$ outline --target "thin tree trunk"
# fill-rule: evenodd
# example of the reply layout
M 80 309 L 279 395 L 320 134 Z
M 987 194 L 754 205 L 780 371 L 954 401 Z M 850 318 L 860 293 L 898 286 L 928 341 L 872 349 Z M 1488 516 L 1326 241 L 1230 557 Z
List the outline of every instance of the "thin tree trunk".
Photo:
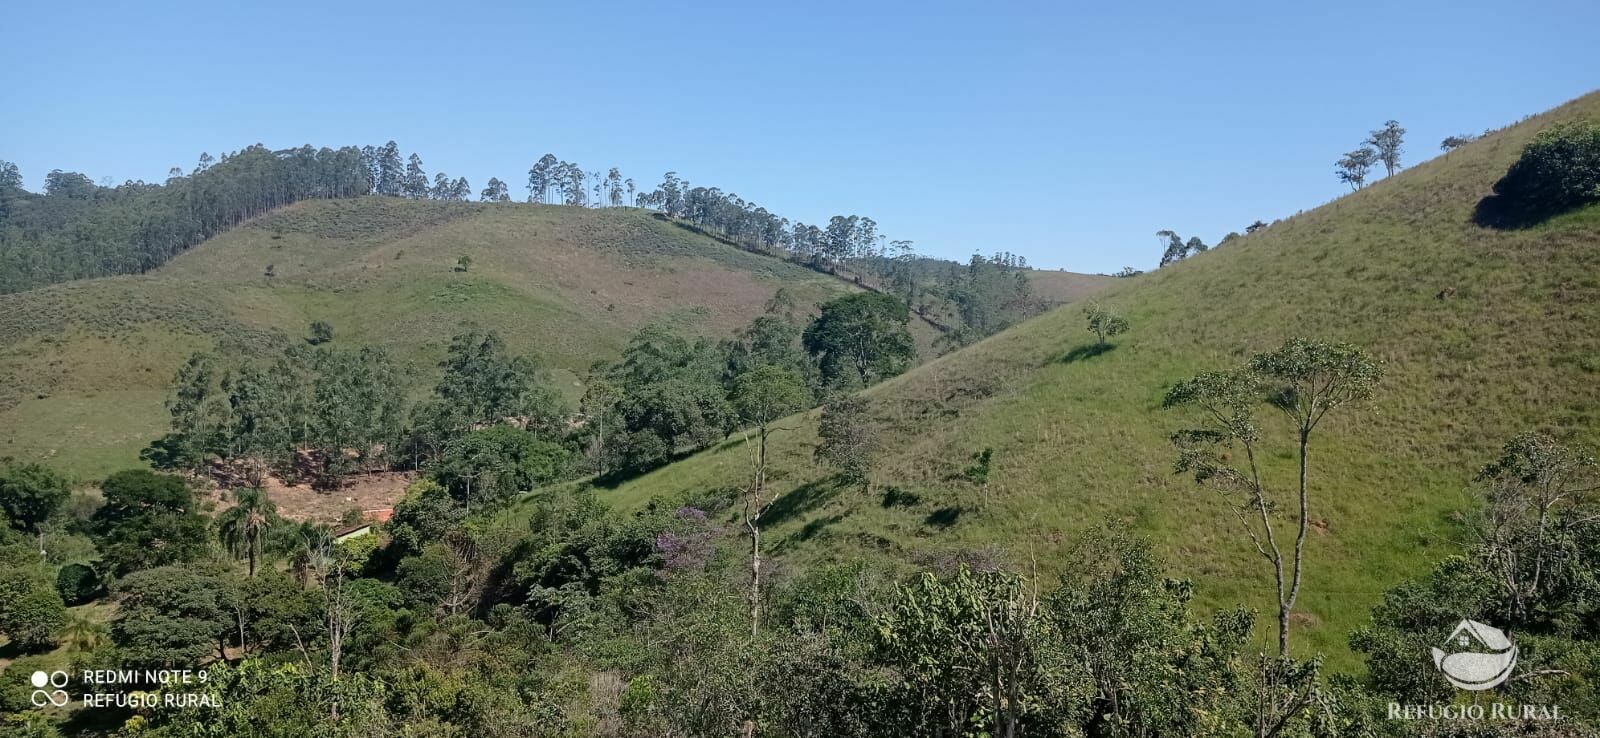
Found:
M 1309 443 L 1309 429 L 1302 428 L 1299 441 L 1299 504 L 1298 529 L 1293 560 L 1293 567 L 1290 590 L 1286 598 L 1281 601 L 1279 656 L 1288 657 L 1288 629 L 1290 614 L 1297 598 L 1302 580 L 1304 545 L 1308 528 L 1308 487 L 1307 482 Z

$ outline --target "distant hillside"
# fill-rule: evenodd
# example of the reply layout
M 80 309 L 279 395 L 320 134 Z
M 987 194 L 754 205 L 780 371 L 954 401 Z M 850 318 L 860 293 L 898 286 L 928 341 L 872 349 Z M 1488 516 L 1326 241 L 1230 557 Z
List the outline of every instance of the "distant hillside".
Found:
M 696 334 L 724 336 L 749 322 L 780 287 L 788 289 L 803 309 L 854 288 L 843 281 L 781 260 L 747 252 L 658 220 L 645 210 L 368 198 L 305 202 L 270 213 L 195 247 L 148 274 L 71 282 L 0 297 L 0 456 L 42 458 L 81 475 L 93 476 L 137 462 L 137 451 L 165 429 L 165 390 L 179 364 L 194 350 L 246 355 L 305 338 L 310 321 L 325 320 L 335 328 L 334 345 L 384 344 L 411 368 L 419 387 L 431 376 L 449 338 L 467 323 L 501 332 L 515 350 L 536 353 L 570 396 L 582 392 L 575 382 L 596 359 L 614 358 L 631 334 L 646 324 L 664 321 Z M 935 334 L 926 325 L 918 329 L 925 352 Z M 462 256 L 471 259 L 466 271 L 457 271 Z
M 872 389 L 868 394 L 884 447 L 874 495 L 839 488 L 812 458 L 816 414 L 777 439 L 777 482 L 788 492 L 774 507 L 767 539 L 788 565 L 863 557 L 886 564 L 920 562 L 961 549 L 980 557 L 991 545 L 1022 570 L 1053 571 L 1068 535 L 1108 517 L 1126 520 L 1155 537 L 1172 567 L 1196 581 L 1204 604 L 1267 603 L 1271 586 L 1231 519 L 1186 477 L 1175 475 L 1169 435 L 1190 420 L 1160 406 L 1165 389 L 1196 372 L 1229 368 L 1293 335 L 1352 342 L 1387 362 L 1388 374 L 1374 401 L 1329 419 L 1315 454 L 1308 584 L 1299 607 L 1304 649 L 1326 651 L 1340 667 L 1352 666 L 1344 635 L 1364 618 L 1383 590 L 1458 547 L 1455 514 L 1466 507 L 1471 476 L 1513 433 L 1541 428 L 1590 449 L 1600 448 L 1600 205 L 1524 230 L 1494 230 L 1473 225 L 1473 210 L 1536 132 L 1563 119 L 1600 119 L 1600 94 L 1591 94 L 1337 200 L 1156 272 L 1118 281 L 1097 299 L 1126 314 L 1133 329 L 1099 356 L 1074 351 L 1093 343 L 1078 305 L 1065 306 Z M 606 491 L 616 505 L 632 509 L 659 495 L 737 486 L 745 473 L 745 451 L 734 441 Z M 989 483 L 980 489 L 962 472 L 985 447 L 994 449 Z M 1265 463 L 1280 481 L 1293 467 L 1292 447 L 1280 444 Z

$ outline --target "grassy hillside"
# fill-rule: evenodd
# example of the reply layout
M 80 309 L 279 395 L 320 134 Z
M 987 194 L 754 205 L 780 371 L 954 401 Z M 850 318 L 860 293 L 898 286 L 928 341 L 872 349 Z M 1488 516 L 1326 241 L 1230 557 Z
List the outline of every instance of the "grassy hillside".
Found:
M 366 198 L 302 203 L 262 217 L 200 245 L 149 274 L 74 282 L 0 297 L 0 457 L 42 458 L 85 478 L 137 462 L 137 451 L 165 429 L 165 388 L 183 359 L 198 349 L 234 354 L 262 351 L 305 337 L 311 320 L 325 320 L 335 327 L 335 345 L 384 344 L 409 366 L 419 387 L 427 383 L 448 339 L 468 322 L 502 333 L 514 349 L 537 354 L 569 396 L 582 393 L 576 382 L 594 360 L 615 357 L 632 333 L 648 323 L 666 321 L 700 335 L 727 335 L 750 321 L 779 287 L 788 287 L 804 308 L 853 288 L 837 279 L 726 245 L 630 209 L 600 210 L 516 204 L 453 203 Z M 461 255 L 472 259 L 467 272 L 454 271 Z M 931 329 L 921 326 L 923 345 L 931 343 Z
M 1298 637 L 1302 651 L 1324 651 L 1341 668 L 1355 664 L 1343 641 L 1385 589 L 1459 546 L 1455 514 L 1469 504 L 1470 477 L 1508 437 L 1525 428 L 1543 428 L 1592 449 L 1600 446 L 1600 205 L 1525 230 L 1498 232 L 1473 225 L 1472 210 L 1537 131 L 1561 119 L 1600 118 L 1600 94 L 1592 94 L 1311 211 L 1157 272 L 1119 281 L 1097 298 L 1128 315 L 1133 329 L 1109 352 L 1085 358 L 1075 350 L 1093 342 L 1078 307 L 1070 304 L 873 389 L 869 394 L 885 445 L 874 495 L 837 488 L 811 459 L 816 413 L 778 439 L 778 483 L 787 493 L 775 506 L 769 540 L 788 566 L 856 557 L 915 564 L 958 550 L 978 551 L 993 546 L 1016 567 L 1050 573 L 1071 533 L 1110 517 L 1125 520 L 1154 537 L 1176 572 L 1196 580 L 1203 605 L 1268 604 L 1271 582 L 1230 518 L 1187 478 L 1174 475 L 1170 434 L 1190 421 L 1159 406 L 1169 385 L 1198 371 L 1228 368 L 1295 335 L 1356 343 L 1386 362 L 1389 373 L 1374 401 L 1329 418 L 1313 453 L 1313 534 Z M 743 479 L 746 453 L 731 443 L 605 491 L 620 508 L 638 507 L 653 497 L 736 485 Z M 1277 441 L 1267 462 L 1276 489 L 1292 483 L 1293 449 L 1281 427 L 1271 425 Z M 965 481 L 961 471 L 985 447 L 994 448 L 993 471 L 985 489 Z

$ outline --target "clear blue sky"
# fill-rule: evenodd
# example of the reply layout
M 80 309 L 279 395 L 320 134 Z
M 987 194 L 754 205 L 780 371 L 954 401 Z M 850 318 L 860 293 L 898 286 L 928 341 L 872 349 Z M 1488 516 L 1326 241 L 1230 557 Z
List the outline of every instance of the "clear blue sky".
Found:
M 1409 128 L 1407 159 L 1432 158 L 1442 136 L 1506 124 L 1587 92 L 1600 83 L 1600 2 L 1268 2 L 1211 8 L 1202 3 L 823 2 L 313 3 L 11 3 L 0 14 L 7 36 L 0 48 L 0 157 L 17 162 L 32 189 L 50 168 L 82 171 L 94 178 L 161 180 L 169 167 L 258 141 L 272 147 L 398 142 L 430 168 L 468 177 L 475 189 L 498 175 L 520 196 L 529 164 L 547 150 L 591 169 L 613 166 L 652 187 L 669 168 L 696 184 L 717 185 L 789 217 L 817 223 L 838 212 L 871 215 L 891 238 L 912 238 L 923 252 L 952 258 L 1009 249 L 1042 266 L 1098 271 L 1150 266 L 1160 254 L 1153 232 L 1166 227 L 1213 243 L 1227 232 L 1317 205 L 1341 193 L 1331 163 L 1389 117 Z

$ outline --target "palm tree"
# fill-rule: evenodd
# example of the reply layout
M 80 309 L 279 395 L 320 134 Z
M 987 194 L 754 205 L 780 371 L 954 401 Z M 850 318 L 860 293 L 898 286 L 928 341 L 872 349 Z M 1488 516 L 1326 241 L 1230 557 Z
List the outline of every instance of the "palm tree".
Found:
M 274 505 L 262 489 L 241 489 L 234 492 L 236 504 L 219 515 L 218 534 L 223 544 L 237 557 L 247 557 L 249 562 L 249 577 L 253 578 L 264 544 L 267 532 L 279 519 Z
M 81 611 L 70 614 L 69 619 L 60 633 L 61 641 L 77 652 L 89 652 L 106 642 L 106 628 L 87 613 Z

